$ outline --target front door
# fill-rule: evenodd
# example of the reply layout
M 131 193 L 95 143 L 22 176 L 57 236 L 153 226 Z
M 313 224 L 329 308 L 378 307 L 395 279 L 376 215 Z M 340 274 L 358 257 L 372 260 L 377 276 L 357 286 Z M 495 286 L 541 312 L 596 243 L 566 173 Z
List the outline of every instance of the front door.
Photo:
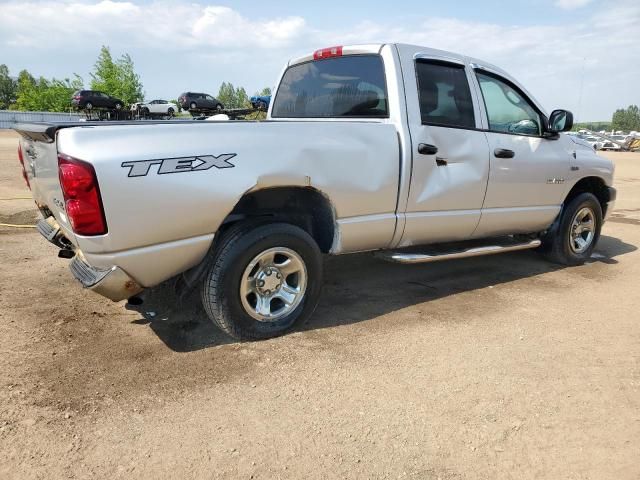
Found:
M 518 87 L 502 77 L 487 71 L 477 70 L 475 74 L 483 97 L 488 125 L 487 137 L 490 151 L 490 176 L 480 223 L 474 234 L 474 238 L 497 234 L 530 233 L 541 231 L 550 225 L 559 212 L 565 192 L 564 182 L 570 168 L 571 154 L 563 147 L 561 142 L 543 136 L 545 118 L 535 106 Z
M 415 62 L 417 84 L 415 93 L 410 82 L 406 84 L 413 163 L 408 201 L 405 216 L 405 227 L 400 246 L 406 246 L 444 241 L 463 240 L 469 238 L 477 226 L 487 185 L 489 166 L 489 152 L 485 133 L 478 128 L 479 107 L 474 104 L 467 71 L 464 64 L 440 59 L 418 58 Z

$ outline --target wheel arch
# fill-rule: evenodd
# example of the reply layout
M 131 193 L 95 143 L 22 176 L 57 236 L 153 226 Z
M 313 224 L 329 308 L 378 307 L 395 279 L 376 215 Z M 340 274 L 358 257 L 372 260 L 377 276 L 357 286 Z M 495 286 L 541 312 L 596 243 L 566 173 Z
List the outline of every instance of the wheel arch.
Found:
M 589 177 L 584 177 L 577 181 L 569 191 L 566 196 L 564 203 L 565 205 L 581 193 L 591 193 L 595 195 L 601 206 L 604 218 L 610 199 L 610 191 L 605 182 L 601 177 L 593 176 L 587 176 Z
M 336 217 L 334 208 L 329 198 L 322 192 L 312 187 L 304 186 L 278 186 L 249 191 L 242 196 L 232 210 L 222 222 L 221 228 L 225 228 L 238 221 L 254 218 L 272 218 L 274 222 L 284 222 L 293 224 L 305 230 L 316 242 L 323 253 L 328 253 L 333 246 L 336 233 Z

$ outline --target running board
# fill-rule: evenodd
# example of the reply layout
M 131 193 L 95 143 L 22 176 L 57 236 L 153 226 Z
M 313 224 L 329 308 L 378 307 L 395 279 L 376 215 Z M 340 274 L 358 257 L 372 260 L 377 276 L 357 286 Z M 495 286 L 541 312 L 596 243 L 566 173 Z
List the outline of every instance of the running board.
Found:
M 505 245 L 490 245 L 453 251 L 432 253 L 431 254 L 423 253 L 383 252 L 377 252 L 376 256 L 385 260 L 396 263 L 409 264 L 425 263 L 446 260 L 472 257 L 495 254 L 536 248 L 541 245 L 541 241 L 537 239 L 524 243 Z

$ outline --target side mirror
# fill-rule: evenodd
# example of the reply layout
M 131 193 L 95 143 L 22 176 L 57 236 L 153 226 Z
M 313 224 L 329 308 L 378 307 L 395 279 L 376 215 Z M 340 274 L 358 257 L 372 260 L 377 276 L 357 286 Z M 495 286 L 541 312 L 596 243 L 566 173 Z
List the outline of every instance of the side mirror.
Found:
M 547 130 L 552 133 L 556 133 L 568 131 L 573 127 L 573 115 L 570 111 L 559 109 L 552 112 L 549 118 Z

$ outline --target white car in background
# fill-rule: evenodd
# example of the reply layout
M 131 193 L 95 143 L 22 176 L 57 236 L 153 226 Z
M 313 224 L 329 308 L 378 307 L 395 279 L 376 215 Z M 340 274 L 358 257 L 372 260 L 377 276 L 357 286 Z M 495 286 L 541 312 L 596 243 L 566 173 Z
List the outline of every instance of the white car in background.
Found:
M 600 147 L 601 139 L 597 137 L 593 136 L 586 136 L 588 137 L 583 137 L 583 140 L 589 144 L 593 148 L 597 151 Z
M 138 102 L 131 105 L 131 111 L 138 111 L 143 114 L 154 116 L 166 116 L 173 117 L 178 109 L 177 105 L 165 100 L 158 99 L 148 102 Z
M 605 139 L 601 139 L 599 145 L 599 150 L 608 150 L 617 151 L 621 150 L 621 146 L 625 143 L 626 139 L 625 135 L 616 134 L 614 135 L 609 135 L 608 138 L 615 141 L 615 142 Z

